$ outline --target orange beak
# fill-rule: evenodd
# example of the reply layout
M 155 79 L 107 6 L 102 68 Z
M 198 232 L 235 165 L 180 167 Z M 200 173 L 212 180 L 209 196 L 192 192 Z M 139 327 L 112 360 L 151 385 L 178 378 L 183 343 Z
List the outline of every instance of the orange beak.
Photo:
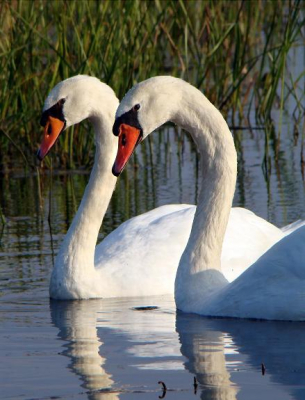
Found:
M 115 176 L 119 176 L 131 156 L 137 145 L 141 142 L 142 138 L 141 134 L 141 130 L 132 126 L 125 124 L 121 124 L 119 128 L 119 133 L 118 150 L 116 158 L 113 166 L 112 171 Z
M 39 151 L 38 149 L 37 157 L 41 160 L 45 157 L 55 143 L 60 134 L 63 130 L 65 126 L 65 122 L 60 120 L 60 119 L 50 116 L 48 116 L 48 117 L 44 130 L 43 138 L 41 144 Z

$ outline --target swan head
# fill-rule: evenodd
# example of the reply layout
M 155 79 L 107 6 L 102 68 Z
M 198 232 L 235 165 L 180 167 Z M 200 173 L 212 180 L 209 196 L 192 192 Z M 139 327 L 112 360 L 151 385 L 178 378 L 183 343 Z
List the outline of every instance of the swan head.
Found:
M 37 157 L 41 160 L 46 156 L 53 146 L 62 132 L 67 128 L 78 123 L 87 118 L 93 117 L 101 112 L 101 105 L 103 108 L 103 112 L 107 112 L 107 106 L 112 114 L 117 107 L 118 101 L 112 89 L 107 85 L 103 83 L 97 78 L 84 75 L 80 75 L 66 79 L 57 84 L 51 91 L 45 101 L 41 118 L 40 123 L 44 130 L 42 142 L 37 154 Z
M 178 112 L 178 105 L 182 94 L 181 90 L 178 90 L 179 85 L 187 83 L 179 79 L 168 76 L 159 76 L 151 78 L 136 85 L 128 91 L 117 109 L 115 122 L 113 126 L 113 131 L 114 135 L 119 137 L 118 152 L 112 171 L 115 176 L 119 176 L 138 144 L 156 129 L 168 121 L 174 121 L 176 112 Z

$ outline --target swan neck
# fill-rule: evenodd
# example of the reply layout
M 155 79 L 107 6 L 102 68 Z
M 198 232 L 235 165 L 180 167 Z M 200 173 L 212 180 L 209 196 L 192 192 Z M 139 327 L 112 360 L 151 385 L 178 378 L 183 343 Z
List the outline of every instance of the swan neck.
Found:
M 116 183 L 116 178 L 112 175 L 111 170 L 117 147 L 117 139 L 111 134 L 112 125 L 114 118 L 115 106 L 113 112 L 105 115 L 95 115 L 89 118 L 93 125 L 94 129 L 96 149 L 93 168 L 80 205 L 57 256 L 53 273 L 54 278 L 58 271 L 68 277 L 73 276 L 73 280 L 81 282 L 83 287 L 85 287 L 85 282 L 94 271 L 94 254 L 99 231 Z
M 230 213 L 235 189 L 237 170 L 237 157 L 233 139 L 227 124 L 219 111 L 196 89 L 191 87 L 191 98 L 185 93 L 183 97 L 185 103 L 181 108 L 182 112 L 177 115 L 175 122 L 180 125 L 192 135 L 200 155 L 200 164 L 202 180 L 198 203 L 189 239 L 180 261 L 177 274 L 175 286 L 177 300 L 179 293 L 191 292 L 196 293 L 196 286 L 206 286 L 210 289 L 215 285 L 223 285 L 225 280 L 222 274 L 220 265 L 222 245 Z M 214 271 L 211 279 L 210 270 Z M 196 279 L 201 275 L 204 279 Z M 193 297 L 189 293 L 189 298 Z

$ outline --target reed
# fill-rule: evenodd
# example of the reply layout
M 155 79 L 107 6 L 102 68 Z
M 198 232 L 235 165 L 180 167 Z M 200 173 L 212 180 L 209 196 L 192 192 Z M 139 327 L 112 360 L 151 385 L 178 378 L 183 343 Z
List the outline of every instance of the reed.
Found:
M 289 69 L 288 60 L 290 50 L 300 42 L 304 20 L 300 0 L 291 1 L 212 1 L 154 0 L 150 1 L 132 0 L 103 1 L 83 0 L 58 0 L 50 2 L 45 0 L 20 1 L 1 1 L 0 6 L 0 77 L 1 81 L 0 100 L 0 166 L 6 165 L 13 167 L 7 155 L 14 155 L 14 163 L 35 165 L 35 154 L 41 138 L 39 118 L 44 98 L 56 83 L 68 77 L 78 74 L 88 74 L 96 76 L 113 87 L 120 98 L 132 85 L 153 75 L 170 74 L 186 79 L 204 92 L 231 120 L 232 125 L 243 122 L 249 109 L 255 109 L 259 124 L 270 118 L 274 106 L 284 110 L 291 97 L 296 101 L 294 116 L 300 119 L 304 114 L 304 96 L 299 90 L 305 71 L 296 76 Z M 93 135 L 88 134 L 88 125 L 83 124 L 63 134 L 53 153 L 53 167 L 70 168 L 92 165 L 93 157 Z M 49 166 L 51 161 L 46 160 L 44 165 Z
M 0 205 L 0 221 L 2 226 L 4 226 L 6 224 L 6 220 L 1 207 Z M 1 234 L 0 236 L 1 238 Z M 1 239 L 0 241 L 1 243 Z

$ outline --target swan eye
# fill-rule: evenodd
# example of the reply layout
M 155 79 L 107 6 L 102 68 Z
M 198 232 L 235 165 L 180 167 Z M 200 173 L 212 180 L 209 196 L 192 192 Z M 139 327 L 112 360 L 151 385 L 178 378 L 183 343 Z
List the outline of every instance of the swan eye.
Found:
M 138 111 L 140 108 L 140 104 L 136 104 L 133 108 L 134 111 Z
M 66 99 L 64 98 L 63 98 L 59 100 L 58 103 L 59 105 L 63 105 L 65 103 Z

